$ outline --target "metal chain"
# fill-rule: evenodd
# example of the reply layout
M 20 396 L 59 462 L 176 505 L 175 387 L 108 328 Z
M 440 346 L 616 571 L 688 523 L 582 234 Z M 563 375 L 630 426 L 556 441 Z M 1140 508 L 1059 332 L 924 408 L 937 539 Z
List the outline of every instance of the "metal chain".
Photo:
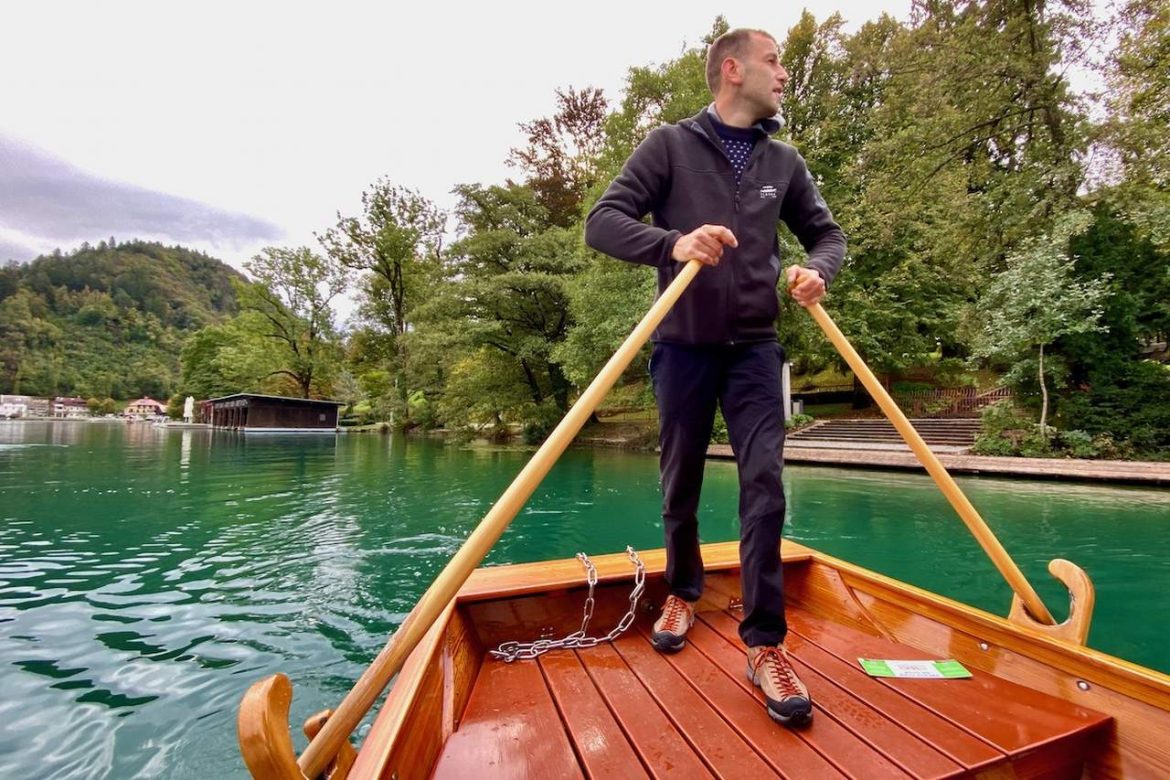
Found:
M 532 659 L 552 650 L 589 648 L 605 642 L 611 642 L 629 629 L 635 619 L 637 605 L 645 589 L 645 570 L 644 565 L 632 547 L 627 546 L 626 553 L 635 567 L 634 587 L 629 596 L 629 610 L 609 633 L 601 637 L 587 637 L 588 626 L 592 617 L 595 604 L 594 594 L 597 577 L 596 568 L 585 553 L 578 553 L 576 557 L 586 569 L 588 592 L 584 607 L 582 623 L 578 630 L 560 639 L 537 640 L 532 642 L 507 641 L 501 644 L 497 649 L 489 651 L 492 656 L 507 662 Z

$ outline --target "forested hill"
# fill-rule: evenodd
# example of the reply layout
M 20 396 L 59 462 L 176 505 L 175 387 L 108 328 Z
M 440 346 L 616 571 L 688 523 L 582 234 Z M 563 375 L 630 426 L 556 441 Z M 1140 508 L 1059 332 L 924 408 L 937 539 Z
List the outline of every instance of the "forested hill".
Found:
M 59 395 L 123 399 L 147 395 L 165 399 L 178 384 L 180 348 L 188 334 L 236 313 L 236 301 L 231 279 L 243 277 L 228 265 L 199 251 L 139 241 L 116 243 L 112 240 L 93 246 L 86 244 L 70 254 L 54 253 L 23 265 L 11 263 L 0 269 L 0 392 L 48 396 Z

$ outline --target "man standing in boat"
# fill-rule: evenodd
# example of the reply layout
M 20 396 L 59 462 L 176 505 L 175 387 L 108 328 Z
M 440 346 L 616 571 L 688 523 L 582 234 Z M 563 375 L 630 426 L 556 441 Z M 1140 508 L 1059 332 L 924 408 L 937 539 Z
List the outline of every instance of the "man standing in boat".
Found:
M 781 478 L 784 423 L 781 396 L 782 349 L 777 341 L 778 285 L 781 273 L 777 224 L 784 221 L 809 253 L 805 266 L 788 268 L 785 283 L 795 301 L 806 306 L 819 302 L 844 259 L 846 239 L 819 193 L 802 157 L 793 147 L 770 138 L 781 126 L 776 117 L 789 76 L 780 62 L 776 40 L 763 30 L 734 29 L 717 38 L 708 50 L 705 76 L 715 101 L 694 117 L 651 131 L 588 215 L 584 239 L 592 247 L 616 258 L 657 267 L 660 293 L 688 260 L 698 260 L 705 265 L 655 333 L 650 368 L 659 414 L 667 582 L 670 592 L 651 637 L 656 650 L 668 653 L 682 650 L 704 585 L 697 515 L 703 471 L 717 404 L 722 409 L 739 471 L 743 616 L 739 632 L 748 649 L 748 675 L 765 692 L 768 714 L 783 725 L 803 725 L 812 717 L 811 697 L 791 665 L 783 643 L 786 633 L 779 547 L 786 508 Z

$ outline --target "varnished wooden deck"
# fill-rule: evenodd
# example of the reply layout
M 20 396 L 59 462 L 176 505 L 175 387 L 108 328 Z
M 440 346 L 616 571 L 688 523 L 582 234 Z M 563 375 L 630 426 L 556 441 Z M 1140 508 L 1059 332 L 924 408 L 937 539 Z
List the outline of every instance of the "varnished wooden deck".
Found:
M 485 659 L 456 730 L 446 739 L 434 778 L 703 777 L 875 778 L 892 777 L 1079 777 L 1086 750 L 1108 729 L 1109 717 L 976 670 L 971 680 L 882 680 L 868 677 L 858 667 L 856 657 L 925 658 L 920 652 L 849 624 L 830 622 L 800 608 L 789 608 L 789 647 L 817 708 L 811 727 L 797 731 L 781 728 L 767 717 L 760 692 L 745 678 L 746 657 L 737 633 L 738 613 L 710 586 L 685 650 L 672 656 L 659 655 L 647 642 L 654 614 L 643 614 L 630 632 L 613 644 L 582 651 L 556 651 L 533 661 L 504 662 Z

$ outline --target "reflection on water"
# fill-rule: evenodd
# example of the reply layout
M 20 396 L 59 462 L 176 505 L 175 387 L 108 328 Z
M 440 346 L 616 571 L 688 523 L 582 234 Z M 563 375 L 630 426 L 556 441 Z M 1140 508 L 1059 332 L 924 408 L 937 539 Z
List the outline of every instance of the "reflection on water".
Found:
M 164 430 L 141 424 L 71 422 L 54 424 L 0 422 L 0 691 L 0 777 L 88 778 L 241 776 L 234 732 L 235 706 L 249 683 L 278 670 L 294 680 L 293 724 L 338 701 L 530 454 L 502 448 L 459 448 L 382 436 L 256 437 L 204 430 Z M 1060 555 L 1085 566 L 1098 586 L 1098 614 L 1090 644 L 1146 664 L 1170 668 L 1161 649 L 1170 603 L 1163 591 L 1169 492 L 1062 484 L 964 479 L 964 487 L 1055 613 L 1064 597 L 1043 572 L 1048 559 Z M 1011 595 L 927 477 L 887 473 L 789 467 L 790 535 L 825 551 L 1002 614 Z M 569 451 L 488 557 L 493 564 L 660 546 L 655 458 L 606 450 Z M 735 465 L 712 462 L 703 489 L 703 534 L 706 542 L 736 538 Z

